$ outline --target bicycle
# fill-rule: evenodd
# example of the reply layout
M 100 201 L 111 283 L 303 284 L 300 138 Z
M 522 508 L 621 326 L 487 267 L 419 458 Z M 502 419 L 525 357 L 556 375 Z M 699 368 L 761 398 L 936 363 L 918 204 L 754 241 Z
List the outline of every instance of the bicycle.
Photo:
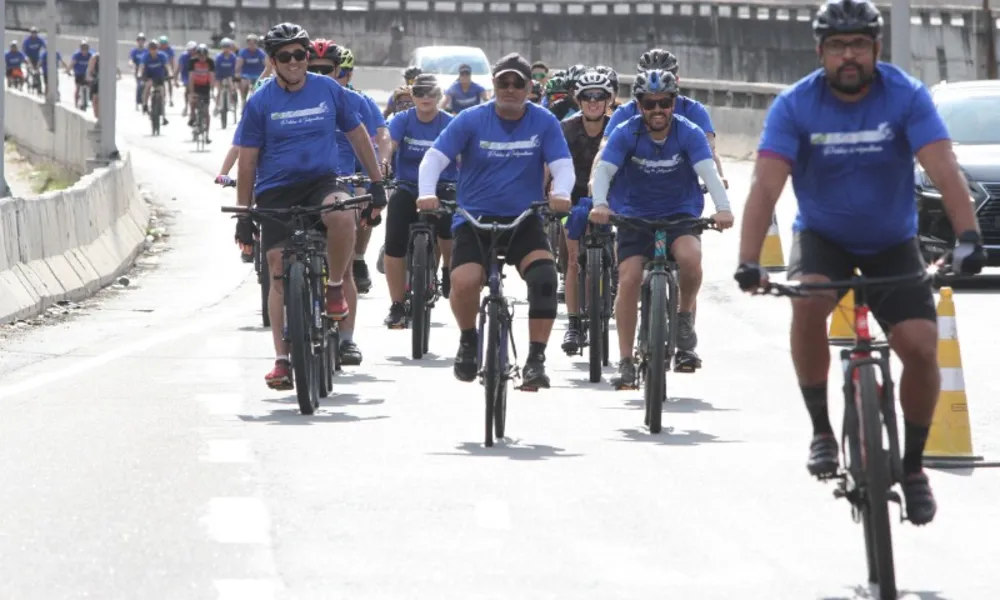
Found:
M 29 71 L 30 82 L 29 80 L 29 91 L 36 93 L 39 95 L 44 95 L 40 69 L 36 68 L 31 68 Z
M 577 262 L 579 266 L 577 291 L 581 333 L 584 337 L 580 345 L 579 354 L 583 355 L 584 347 L 588 347 L 589 369 L 589 381 L 595 383 L 601 381 L 602 367 L 609 366 L 610 324 L 614 302 L 613 274 L 615 270 L 614 253 L 615 233 L 609 228 L 599 228 L 588 222 L 587 230 L 579 246 Z
M 678 318 L 679 300 L 678 266 L 671 256 L 666 241 L 669 232 L 690 231 L 700 233 L 707 229 L 718 230 L 714 220 L 701 218 L 657 219 L 624 216 L 612 214 L 609 221 L 616 226 L 654 232 L 654 258 L 645 264 L 640 296 L 640 314 L 635 355 L 637 367 L 637 382 L 643 382 L 645 402 L 645 423 L 652 434 L 659 434 L 662 428 L 662 405 L 667 396 L 666 383 L 666 373 L 676 352 L 679 327 L 675 326 Z
M 150 95 L 150 103 L 149 114 L 152 130 L 152 135 L 157 137 L 160 133 L 160 129 L 164 112 L 164 101 L 165 91 L 163 82 L 154 83 Z
M 238 110 L 237 106 L 238 100 L 231 78 L 225 78 L 221 84 L 221 92 L 219 100 L 219 113 L 221 129 L 226 130 L 229 110 L 233 113 L 232 121 L 235 125 L 237 118 Z
M 477 355 L 477 368 L 485 390 L 485 445 L 491 448 L 494 444 L 494 432 L 497 439 L 501 439 L 505 436 L 506 420 L 507 380 L 520 377 L 512 329 L 513 315 L 513 302 L 504 296 L 502 280 L 507 277 L 502 272 L 501 250 L 497 247 L 500 234 L 514 230 L 529 217 L 543 215 L 548 205 L 546 201 L 533 204 L 508 224 L 492 222 L 482 223 L 460 206 L 455 206 L 455 213 L 462 216 L 474 229 L 490 232 L 487 279 L 488 293 L 482 300 L 479 311 L 478 326 L 479 341 Z M 508 340 L 515 364 L 510 364 L 508 354 Z M 519 389 L 526 391 L 538 391 L 522 385 Z
M 200 152 L 205 151 L 208 135 L 208 121 L 209 97 L 198 95 L 196 101 L 196 106 L 195 123 L 193 127 L 193 139 L 196 144 L 196 150 Z
M 902 522 L 902 504 L 899 494 L 891 488 L 904 480 L 895 409 L 894 386 L 890 371 L 890 349 L 888 343 L 874 341 L 869 324 L 870 309 L 867 303 L 867 289 L 874 287 L 892 287 L 930 282 L 938 286 L 942 277 L 933 266 L 925 271 L 908 275 L 874 278 L 857 275 L 848 280 L 831 282 L 784 284 L 769 282 L 756 293 L 781 297 L 808 297 L 810 292 L 836 290 L 841 291 L 854 290 L 855 341 L 851 347 L 841 350 L 840 356 L 844 377 L 843 389 L 845 405 L 841 451 L 846 469 L 824 479 L 838 481 L 834 497 L 847 499 L 852 507 L 852 516 L 855 522 L 861 521 L 863 526 L 869 582 L 879 584 L 881 600 L 895 599 L 897 595 L 888 504 L 892 501 L 900 505 Z M 888 437 L 888 449 L 884 448 L 883 427 Z
M 563 222 L 564 215 L 549 214 L 546 218 L 546 231 L 556 264 L 560 279 L 564 280 L 567 270 L 568 255 L 565 250 L 566 246 L 566 237 Z M 565 298 L 563 286 L 560 286 L 558 302 L 565 302 Z
M 266 328 L 270 326 L 269 303 L 270 278 L 269 273 L 269 267 L 260 242 L 259 232 L 254 241 L 250 257 L 241 254 L 241 259 L 244 263 L 253 262 L 257 280 L 260 286 L 261 298 L 261 304 L 262 326 Z M 229 182 L 221 184 L 223 188 L 230 187 L 235 189 L 236 185 L 236 180 L 230 180 Z
M 86 112 L 88 107 L 88 103 L 90 98 L 90 86 L 89 82 L 78 87 L 79 93 L 79 97 L 78 101 L 77 106 L 80 110 Z
M 438 252 L 435 219 L 450 217 L 456 206 L 454 200 L 456 188 L 455 184 L 440 184 L 437 191 L 441 207 L 433 211 L 419 211 L 418 220 L 410 224 L 406 257 L 407 281 L 404 303 L 411 326 L 411 352 L 413 359 L 420 359 L 429 350 L 430 322 L 431 312 L 441 295 L 440 283 L 437 277 Z
M 294 206 L 290 208 L 270 209 L 243 207 L 221 207 L 222 212 L 247 215 L 256 221 L 269 220 L 288 229 L 292 234 L 282 247 L 284 299 L 284 328 L 283 339 L 290 344 L 294 383 L 300 411 L 303 415 L 312 415 L 319 404 L 319 398 L 328 396 L 332 389 L 339 351 L 339 324 L 326 314 L 325 293 L 329 272 L 326 250 L 326 236 L 311 225 L 328 211 L 353 209 L 372 200 L 370 195 L 364 195 L 341 202 L 314 207 Z M 283 223 L 275 218 L 281 215 L 291 216 L 291 223 Z

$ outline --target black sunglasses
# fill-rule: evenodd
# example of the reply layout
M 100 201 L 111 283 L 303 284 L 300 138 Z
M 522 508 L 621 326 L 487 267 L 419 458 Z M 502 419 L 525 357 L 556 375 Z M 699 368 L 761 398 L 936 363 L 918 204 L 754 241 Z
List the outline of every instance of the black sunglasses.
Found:
M 293 52 L 278 52 L 274 57 L 279 63 L 286 64 L 290 63 L 293 59 L 297 62 L 301 62 L 307 60 L 308 54 L 304 49 L 300 49 Z
M 333 72 L 338 68 L 332 65 L 311 65 L 307 67 L 307 71 L 313 73 L 324 75 L 328 75 Z
M 495 86 L 498 89 L 505 89 L 514 88 L 520 90 L 525 89 L 527 83 L 524 79 L 517 77 L 513 77 L 511 78 L 497 79 Z
M 584 101 L 595 102 L 605 101 L 609 99 L 610 95 L 604 92 L 595 91 L 593 92 L 584 92 L 579 95 L 580 99 Z
M 656 100 L 652 99 L 643 99 L 641 102 L 641 106 L 643 110 L 653 110 L 658 107 L 661 109 L 667 109 L 673 106 L 675 99 L 673 96 Z
M 412 96 L 416 98 L 422 98 L 430 96 L 437 96 L 437 89 L 430 87 L 420 87 L 418 88 L 412 88 Z

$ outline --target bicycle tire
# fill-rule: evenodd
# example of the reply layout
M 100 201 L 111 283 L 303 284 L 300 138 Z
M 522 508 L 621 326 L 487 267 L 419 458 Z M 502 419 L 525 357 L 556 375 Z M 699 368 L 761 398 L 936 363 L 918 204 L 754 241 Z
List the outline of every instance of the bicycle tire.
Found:
M 600 382 L 602 373 L 604 352 L 603 319 L 603 296 L 602 292 L 603 252 L 601 248 L 588 248 L 586 260 L 587 277 L 589 293 L 583 295 L 589 298 L 587 303 L 589 348 L 589 380 L 593 383 Z M 581 292 L 586 288 L 580 287 Z
M 228 112 L 228 93 L 224 88 L 220 99 L 221 103 L 221 107 L 219 109 L 220 125 L 222 130 L 225 130 L 227 126 Z
M 606 254 L 602 255 L 607 262 L 603 265 L 602 272 L 602 310 L 601 317 L 602 325 L 601 329 L 602 345 L 602 366 L 607 367 L 610 363 L 610 322 L 614 300 L 612 292 L 612 266 L 613 257 Z
M 648 318 L 649 327 L 647 376 L 645 384 L 645 392 L 649 429 L 652 434 L 660 433 L 662 426 L 662 406 L 666 388 L 666 378 L 667 294 L 667 285 L 666 276 L 654 273 L 650 282 L 650 300 Z
M 411 354 L 413 359 L 422 359 L 424 352 L 424 343 L 425 329 L 429 327 L 426 307 L 428 303 L 428 264 L 429 260 L 428 251 L 428 235 L 419 232 L 414 238 L 411 250 L 411 262 L 408 269 L 411 280 Z
M 271 277 L 266 256 L 259 246 L 259 242 L 257 242 L 257 247 L 258 259 L 260 263 L 258 279 L 260 290 L 262 325 L 266 328 L 271 326 L 271 322 L 269 312 L 269 294 L 271 283 Z
M 318 388 L 315 375 L 315 368 L 310 331 L 312 309 L 306 280 L 305 265 L 297 260 L 289 265 L 286 295 L 286 316 L 291 348 L 291 360 L 293 369 L 295 389 L 300 411 L 304 415 L 312 415 L 318 405 Z
M 499 341 L 500 336 L 499 301 L 489 301 L 487 308 L 487 343 L 484 347 L 485 359 L 484 378 L 486 418 L 485 425 L 485 445 L 491 448 L 494 444 L 494 429 L 503 432 L 504 424 L 496 422 L 504 420 L 505 415 L 497 408 L 502 408 L 503 401 L 500 397 L 500 389 L 502 385 L 505 389 L 501 368 Z
M 889 459 L 883 447 L 883 430 L 881 410 L 881 400 L 874 365 L 859 366 L 859 388 L 861 414 L 859 415 L 863 440 L 864 459 L 865 497 L 863 519 L 869 566 L 874 562 L 875 570 L 869 569 L 869 580 L 873 583 L 878 583 L 881 600 L 894 600 L 897 596 L 894 569 L 888 494 L 891 484 L 889 469 Z
M 323 317 L 322 301 L 313 301 L 315 321 L 311 323 L 319 343 L 319 354 L 315 357 L 318 371 L 316 377 L 319 398 L 327 398 L 333 389 L 333 373 L 335 366 L 330 345 L 330 339 L 331 321 Z M 323 274 L 323 277 L 315 277 L 311 278 L 313 299 L 323 299 L 326 282 L 326 259 L 318 254 L 310 258 L 313 272 Z
M 157 137 L 160 133 L 160 131 L 162 112 L 162 94 L 158 94 L 155 90 L 152 93 L 152 101 L 149 113 L 152 127 L 152 134 Z

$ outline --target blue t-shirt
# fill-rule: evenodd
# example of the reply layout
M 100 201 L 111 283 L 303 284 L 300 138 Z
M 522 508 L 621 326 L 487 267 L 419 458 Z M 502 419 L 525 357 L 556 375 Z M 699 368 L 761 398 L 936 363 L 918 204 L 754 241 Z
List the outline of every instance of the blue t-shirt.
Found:
M 456 114 L 466 109 L 481 103 L 479 96 L 485 92 L 485 88 L 475 82 L 471 82 L 468 91 L 463 91 L 460 81 L 456 80 L 446 91 L 446 95 L 451 96 L 450 110 Z
M 167 66 L 169 63 L 169 58 L 163 52 L 157 52 L 155 57 L 148 51 L 142 55 L 141 63 L 144 67 L 143 71 L 145 76 L 156 79 L 162 79 L 166 77 L 167 73 Z
M 702 129 L 706 134 L 715 132 L 709 113 L 702 103 L 684 96 L 677 96 L 674 107 L 673 114 L 684 117 Z M 620 105 L 613 113 L 605 129 L 604 136 L 607 138 L 621 124 L 636 116 L 641 115 L 641 111 L 636 100 L 633 99 L 627 103 Z M 609 204 L 613 210 L 624 199 L 628 184 L 626 174 L 619 172 L 614 179 L 608 195 Z
M 21 45 L 22 52 L 28 57 L 35 61 L 39 58 L 41 50 L 46 47 L 46 43 L 44 39 L 39 36 L 34 36 L 29 35 L 24 38 Z
M 215 58 L 215 76 L 217 80 L 219 80 L 233 77 L 235 73 L 235 67 L 237 59 L 237 55 L 231 52 L 227 55 L 223 52 L 219 52 Z
M 914 154 L 934 141 L 949 139 L 949 135 L 927 89 L 923 83 L 888 63 L 878 63 L 874 80 L 867 95 L 858 102 L 843 102 L 834 96 L 828 86 L 823 70 L 819 69 L 783 91 L 774 101 L 768 113 L 758 150 L 759 155 L 774 155 L 791 162 L 793 188 L 799 205 L 793 231 L 812 230 L 856 254 L 873 254 L 914 237 L 917 233 L 917 211 L 914 199 Z
M 248 99 L 240 126 L 239 141 L 241 146 L 260 149 L 254 193 L 258 196 L 266 190 L 338 173 L 337 130 L 350 131 L 361 125 L 357 113 L 349 109 L 351 101 L 348 91 L 331 78 L 307 72 L 304 87 L 291 93 L 278 85 L 269 83 L 258 90 Z
M 43 74 L 47 74 L 47 70 L 48 66 L 47 61 L 47 50 L 42 50 L 39 59 L 40 68 Z M 63 59 L 61 55 L 61 52 L 57 51 L 56 57 L 57 63 L 57 71 L 58 69 L 58 63 L 62 61 Z
M 70 62 L 71 68 L 75 76 L 82 77 L 86 75 L 87 69 L 90 59 L 93 55 L 92 51 L 85 54 L 78 50 L 71 57 Z
M 243 61 L 241 72 L 242 77 L 255 79 L 260 77 L 265 68 L 265 61 L 267 57 L 265 53 L 262 49 L 258 48 L 254 52 L 247 48 L 239 49 L 238 55 Z
M 190 65 L 190 61 L 191 55 L 188 51 L 183 51 L 178 58 L 178 69 L 179 69 L 182 81 L 186 83 L 187 82 Z
M 650 136 L 642 116 L 634 116 L 613 131 L 600 159 L 615 165 L 627 177 L 629 184 L 615 211 L 626 216 L 661 218 L 684 215 L 700 218 L 704 209 L 704 197 L 693 165 L 705 160 L 712 160 L 713 155 L 704 131 L 688 119 L 674 113 L 668 135 L 663 142 L 657 143 Z
M 374 136 L 378 128 L 385 126 L 385 122 L 377 106 L 372 111 L 372 105 L 367 102 L 364 94 L 344 87 L 346 102 L 343 106 L 354 115 L 360 123 L 364 124 L 369 136 Z M 350 142 L 345 130 L 338 127 L 336 136 L 338 149 L 338 175 L 343 176 L 353 175 L 357 172 L 358 162 L 354 149 Z
M 173 47 L 169 45 L 165 47 L 161 46 L 158 53 L 166 55 L 168 64 L 173 61 L 175 57 L 175 51 Z
M 8 51 L 5 55 L 5 61 L 7 69 L 19 68 L 27 59 L 23 53 L 19 51 Z
M 135 47 L 130 50 L 129 58 L 134 65 L 138 66 L 142 64 L 142 57 L 146 52 L 146 48 Z
M 503 120 L 497 114 L 494 100 L 463 111 L 448 124 L 432 146 L 453 162 L 460 154 L 462 163 L 458 178 L 457 203 L 474 216 L 516 217 L 534 203 L 543 199 L 543 181 L 545 165 L 561 159 L 572 159 L 558 120 L 553 114 L 540 106 L 528 102 L 525 114 L 517 121 Z M 456 214 L 453 220 L 453 230 L 465 220 Z
M 419 165 L 427 150 L 432 147 L 439 134 L 455 117 L 440 110 L 431 122 L 425 123 L 418 118 L 416 108 L 411 108 L 393 116 L 389 123 L 390 136 L 397 145 L 397 150 L 394 157 L 394 167 L 397 181 L 417 185 Z M 453 182 L 457 180 L 458 173 L 457 164 L 453 161 L 440 176 L 440 181 Z

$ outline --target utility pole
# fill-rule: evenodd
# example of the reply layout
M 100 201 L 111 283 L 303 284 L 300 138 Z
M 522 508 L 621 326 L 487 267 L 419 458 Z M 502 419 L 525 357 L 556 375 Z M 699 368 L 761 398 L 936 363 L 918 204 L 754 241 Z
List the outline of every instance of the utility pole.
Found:
M 0 199 L 11 195 L 10 190 L 5 178 L 4 162 L 0 161 Z M 5 102 L 6 90 L 0 96 L 0 131 L 5 131 L 4 117 L 5 111 Z M 6 30 L 5 6 L 0 12 L 0 28 Z
M 983 13 L 985 21 L 986 41 L 986 79 L 998 79 L 998 66 L 997 59 L 996 38 L 995 17 L 993 16 L 990 4 L 990 0 L 983 0 Z
M 118 37 L 119 0 L 101 0 L 99 11 L 99 91 L 99 115 L 98 124 L 100 135 L 99 139 L 98 160 L 102 162 L 110 162 L 120 158 L 116 145 L 116 105 L 117 93 Z
M 911 17 L 909 0 L 892 0 L 890 17 L 891 29 L 891 56 L 892 62 L 905 72 L 910 73 L 912 52 L 911 41 Z
M 46 113 L 50 130 L 55 132 L 55 107 L 57 103 L 59 74 L 58 55 L 58 12 L 55 0 L 47 0 L 47 20 L 48 18 L 46 45 L 46 69 L 47 73 L 46 82 Z

